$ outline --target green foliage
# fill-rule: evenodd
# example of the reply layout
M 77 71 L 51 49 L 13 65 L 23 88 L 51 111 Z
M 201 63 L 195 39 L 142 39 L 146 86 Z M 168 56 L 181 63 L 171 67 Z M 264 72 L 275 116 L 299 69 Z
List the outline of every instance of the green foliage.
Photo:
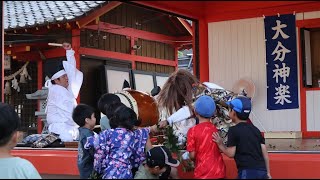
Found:
M 165 140 L 164 145 L 173 153 L 177 153 L 179 150 L 179 148 L 177 144 L 178 144 L 178 138 L 174 135 L 173 130 L 174 129 L 170 126 L 169 125 L 166 129 L 166 142 Z
M 186 153 L 185 147 L 186 149 L 185 145 L 181 146 L 178 145 L 178 137 L 174 135 L 173 127 L 171 126 L 167 126 L 164 133 L 165 134 L 165 138 L 164 145 L 173 153 L 177 155 L 177 159 L 181 162 L 181 167 L 182 165 L 183 172 L 189 172 L 194 170 L 194 164 L 192 160 L 183 160 L 182 155 L 185 151 Z
M 183 56 L 183 52 L 179 51 L 178 52 L 178 58 L 179 58 Z

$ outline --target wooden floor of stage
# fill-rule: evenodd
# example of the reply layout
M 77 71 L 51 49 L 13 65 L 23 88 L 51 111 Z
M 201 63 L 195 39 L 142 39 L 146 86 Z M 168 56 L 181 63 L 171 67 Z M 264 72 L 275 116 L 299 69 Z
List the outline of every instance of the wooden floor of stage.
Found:
M 312 153 L 320 153 L 320 139 L 279 139 L 275 138 L 277 139 L 266 139 L 265 142 L 268 152 L 299 152 L 299 151 L 307 153 L 309 152 Z
M 310 152 L 316 153 L 320 153 L 320 138 L 318 139 L 282 139 L 276 138 L 274 139 L 265 139 L 265 142 L 268 152 L 286 152 L 291 153 L 289 152 L 295 153 L 293 152 L 300 151 L 306 153 Z M 59 147 L 55 148 L 36 148 L 36 149 L 40 149 L 44 150 L 48 149 L 59 150 L 77 150 L 77 148 L 68 148 Z M 16 149 L 35 149 L 35 148 L 21 147 L 16 147 Z
M 309 179 L 320 178 L 320 159 L 320 139 L 266 139 L 266 144 L 269 154 L 269 158 L 271 174 L 274 179 L 287 179 L 298 178 Z M 12 150 L 12 155 L 28 159 L 33 163 L 38 170 L 46 179 L 57 178 L 58 176 L 65 177 L 69 179 L 78 178 L 79 173 L 77 167 L 77 148 L 32 148 L 18 147 Z M 227 168 L 227 179 L 235 179 L 237 175 L 237 169 L 234 160 L 223 155 L 223 158 Z M 179 175 L 182 179 L 187 178 L 193 178 L 193 172 L 184 172 L 181 166 L 179 166 Z

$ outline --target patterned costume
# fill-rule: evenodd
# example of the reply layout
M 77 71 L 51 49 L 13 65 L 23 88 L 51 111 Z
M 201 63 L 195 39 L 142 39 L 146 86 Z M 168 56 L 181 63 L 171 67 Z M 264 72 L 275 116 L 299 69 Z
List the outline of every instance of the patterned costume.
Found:
M 85 146 L 86 149 L 95 148 L 94 161 L 94 170 L 100 174 L 102 174 L 102 179 L 132 179 L 133 177 L 131 169 L 134 167 L 138 168 L 141 163 L 145 160 L 145 148 L 150 131 L 150 127 L 131 131 L 124 128 L 118 128 L 106 130 L 102 132 L 98 135 L 94 137 L 89 137 Z

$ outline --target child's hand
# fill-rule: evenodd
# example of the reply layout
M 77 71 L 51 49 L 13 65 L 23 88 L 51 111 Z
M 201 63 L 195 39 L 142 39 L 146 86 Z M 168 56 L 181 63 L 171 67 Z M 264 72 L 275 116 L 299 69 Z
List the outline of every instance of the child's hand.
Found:
M 218 132 L 214 132 L 212 135 L 212 136 L 213 139 L 211 139 L 219 145 L 223 144 L 223 140 L 220 136 Z
M 150 132 L 155 133 L 159 132 L 158 131 L 157 124 L 156 124 L 152 126 L 150 126 Z

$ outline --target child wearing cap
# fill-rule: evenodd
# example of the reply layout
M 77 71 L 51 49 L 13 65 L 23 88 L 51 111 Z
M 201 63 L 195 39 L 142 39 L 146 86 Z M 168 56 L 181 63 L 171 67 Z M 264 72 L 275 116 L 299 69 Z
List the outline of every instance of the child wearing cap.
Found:
M 211 140 L 211 136 L 214 132 L 218 132 L 217 128 L 210 121 L 210 119 L 214 114 L 216 110 L 216 105 L 213 99 L 210 96 L 204 95 L 199 98 L 195 101 L 194 108 L 195 114 L 199 120 L 199 124 L 195 125 L 194 127 L 190 128 L 187 134 L 187 151 L 189 152 L 189 156 L 192 161 L 193 159 L 195 163 L 194 178 L 199 179 L 214 179 L 225 178 L 226 174 L 226 170 L 223 158 L 220 152 L 217 144 Z
M 239 179 L 266 179 L 271 178 L 269 164 L 268 152 L 267 152 L 265 144 L 265 139 L 261 134 L 260 130 L 253 125 L 254 124 L 247 123 L 251 110 L 251 100 L 246 97 L 239 96 L 226 104 L 229 106 L 229 116 L 236 125 L 229 128 L 227 146 L 224 145 L 221 138 L 218 133 L 213 133 L 213 140 L 218 144 L 220 149 L 223 153 L 229 157 L 234 157 L 237 166 Z
M 172 158 L 170 151 L 164 146 L 158 146 L 150 149 L 147 153 L 146 162 L 140 165 L 139 168 L 134 177 L 134 179 L 159 179 L 159 177 L 162 173 L 166 172 L 167 168 L 172 167 L 178 167 L 180 163 L 178 160 Z

